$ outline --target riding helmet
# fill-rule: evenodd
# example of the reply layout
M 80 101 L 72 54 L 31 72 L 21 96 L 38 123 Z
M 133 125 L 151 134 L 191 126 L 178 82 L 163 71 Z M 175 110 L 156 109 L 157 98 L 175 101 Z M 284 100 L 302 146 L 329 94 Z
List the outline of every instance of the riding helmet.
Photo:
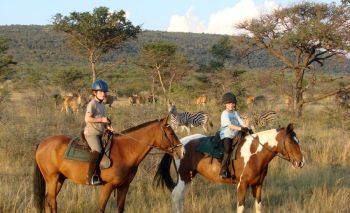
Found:
M 225 93 L 222 97 L 222 102 L 223 104 L 230 103 L 237 103 L 237 101 L 236 97 L 233 93 L 229 92 Z
M 100 91 L 107 92 L 109 91 L 108 86 L 108 85 L 105 81 L 101 80 L 97 80 L 92 84 L 91 89 L 95 91 Z

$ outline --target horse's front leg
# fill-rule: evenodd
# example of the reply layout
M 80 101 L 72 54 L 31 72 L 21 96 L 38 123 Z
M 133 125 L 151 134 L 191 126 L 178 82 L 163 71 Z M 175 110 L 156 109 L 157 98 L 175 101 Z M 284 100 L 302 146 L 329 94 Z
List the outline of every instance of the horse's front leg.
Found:
M 191 125 L 184 125 L 183 128 L 185 128 L 187 132 L 187 135 L 190 135 L 191 129 Z
M 244 182 L 240 182 L 239 184 L 238 182 L 237 191 L 237 213 L 241 213 L 244 212 L 245 197 L 248 186 L 248 184 Z
M 253 196 L 255 199 L 255 209 L 256 213 L 260 213 L 261 211 L 261 197 L 262 185 L 260 184 L 258 185 L 252 186 L 252 192 Z
M 104 212 L 106 205 L 111 194 L 111 193 L 115 187 L 112 183 L 108 183 L 104 185 L 101 188 L 99 199 L 99 208 L 98 212 L 102 213 L 103 212 Z
M 130 183 L 126 183 L 121 186 L 117 188 L 117 212 L 120 213 L 124 212 L 124 209 L 126 197 L 129 187 Z

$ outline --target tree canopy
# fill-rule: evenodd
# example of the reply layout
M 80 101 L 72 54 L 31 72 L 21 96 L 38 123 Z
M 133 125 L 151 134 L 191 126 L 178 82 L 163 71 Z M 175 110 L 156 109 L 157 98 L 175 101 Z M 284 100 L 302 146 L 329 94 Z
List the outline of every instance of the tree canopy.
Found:
M 303 104 L 311 100 L 303 100 L 303 94 L 307 88 L 303 83 L 304 75 L 306 71 L 314 71 L 314 64 L 316 63 L 322 66 L 326 60 L 334 56 L 343 56 L 350 51 L 350 12 L 345 5 L 341 5 L 304 2 L 287 8 L 278 9 L 274 13 L 265 15 L 253 20 L 240 23 L 237 27 L 248 32 L 245 36 L 244 40 L 248 46 L 249 51 L 259 49 L 265 49 L 272 55 L 277 58 L 285 65 L 285 69 L 294 71 L 295 76 L 293 92 L 294 96 L 294 109 L 297 115 L 301 115 Z
M 164 95 L 166 99 L 168 94 L 171 90 L 175 82 L 181 79 L 188 71 L 188 63 L 186 58 L 181 54 L 177 53 L 177 46 L 163 41 L 158 42 L 151 42 L 144 44 L 143 48 L 141 49 L 140 54 L 138 61 L 139 65 L 143 67 L 147 75 L 152 78 L 153 82 L 157 79 L 162 89 Z
M 54 30 L 57 32 L 64 32 L 68 36 L 69 46 L 75 50 L 78 54 L 88 58 L 92 72 L 92 79 L 93 81 L 97 78 L 96 65 L 102 55 L 121 46 L 124 42 L 130 38 L 136 38 L 136 36 L 141 30 L 140 26 L 135 26 L 128 20 L 126 18 L 125 12 L 121 10 L 117 12 L 109 12 L 108 7 L 98 7 L 93 10 L 93 13 L 85 12 L 80 13 L 78 12 L 73 12 L 68 16 L 64 16 L 61 14 L 56 14 L 53 19 Z

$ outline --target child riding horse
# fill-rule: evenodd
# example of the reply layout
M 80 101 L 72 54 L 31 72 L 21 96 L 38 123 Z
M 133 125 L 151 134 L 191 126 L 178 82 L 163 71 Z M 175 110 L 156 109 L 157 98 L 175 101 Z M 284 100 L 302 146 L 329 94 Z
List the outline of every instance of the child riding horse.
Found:
M 186 189 L 194 177 L 198 173 L 214 183 L 237 184 L 237 212 L 243 212 L 246 192 L 249 186 L 251 186 L 255 202 L 256 211 L 260 213 L 261 205 L 261 197 L 262 185 L 267 172 L 269 162 L 273 159 L 276 155 L 292 163 L 294 167 L 302 167 L 304 164 L 304 159 L 299 146 L 300 143 L 293 129 L 293 125 L 289 124 L 286 128 L 273 129 L 246 136 L 238 145 L 233 168 L 235 175 L 235 179 L 227 178 L 223 179 L 219 177 L 221 166 L 220 161 L 197 151 L 196 147 L 200 144 L 202 139 L 206 137 L 205 135 L 195 134 L 186 137 L 180 140 L 185 146 L 185 155 L 183 159 L 175 161 L 175 165 L 178 171 L 178 182 L 175 184 L 170 175 L 170 167 L 172 160 L 171 155 L 165 154 L 158 168 L 156 175 L 154 179 L 158 186 L 160 185 L 165 186 L 172 191 L 172 200 L 174 212 L 183 212 L 183 202 Z

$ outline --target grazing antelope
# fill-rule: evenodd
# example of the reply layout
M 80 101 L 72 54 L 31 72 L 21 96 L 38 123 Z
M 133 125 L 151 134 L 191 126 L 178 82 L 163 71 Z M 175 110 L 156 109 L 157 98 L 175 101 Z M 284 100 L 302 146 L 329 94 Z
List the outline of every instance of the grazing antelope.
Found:
M 204 95 L 202 95 L 196 98 L 196 105 L 201 106 L 201 105 L 205 105 L 207 102 L 207 97 Z
M 130 105 L 140 104 L 141 105 L 146 103 L 146 98 L 144 96 L 140 95 L 130 95 L 132 96 L 128 96 L 128 101 Z
M 249 106 L 253 105 L 255 101 L 255 96 L 250 95 L 246 97 L 246 104 Z
M 153 97 L 153 95 L 150 95 L 146 98 L 149 103 L 153 103 L 153 99 L 154 99 L 154 102 L 157 102 L 158 100 L 158 99 L 155 95 L 154 98 Z
M 288 95 L 284 95 L 284 100 L 285 106 L 286 104 L 289 108 L 291 106 L 293 101 L 292 97 Z
M 350 107 L 350 92 L 348 91 L 349 92 L 344 91 L 340 91 L 342 92 L 337 93 L 335 97 L 336 103 L 341 107 L 349 109 Z
M 132 96 L 128 96 L 128 101 L 130 105 L 134 105 L 136 103 L 136 99 L 134 95 L 130 95 Z
M 145 96 L 141 95 L 137 95 L 136 98 L 136 104 L 138 104 L 142 105 L 146 103 L 146 99 Z
M 61 110 L 62 113 L 64 109 L 66 113 L 69 113 L 70 109 L 73 112 L 78 113 L 79 111 L 80 106 L 82 101 L 81 100 L 81 95 L 79 94 L 74 94 L 70 95 L 67 95 L 63 96 L 63 104 Z

